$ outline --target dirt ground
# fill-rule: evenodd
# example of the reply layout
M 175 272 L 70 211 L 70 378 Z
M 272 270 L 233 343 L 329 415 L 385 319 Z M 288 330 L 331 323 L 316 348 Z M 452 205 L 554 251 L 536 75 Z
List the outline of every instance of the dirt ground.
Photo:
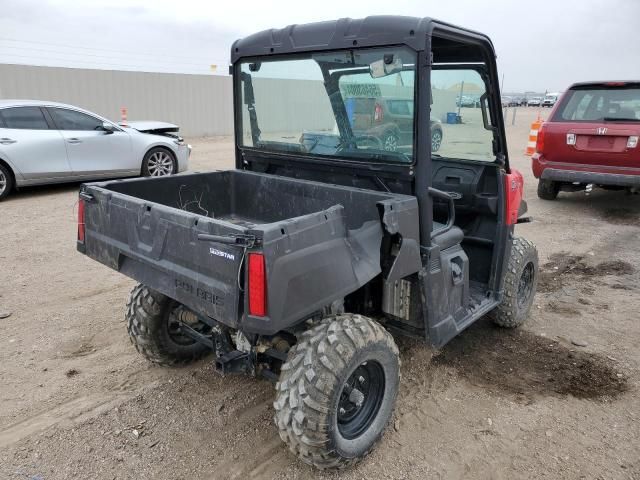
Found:
M 0 320 L 0 478 L 37 480 L 71 478 L 127 479 L 132 478 L 182 479 L 313 478 L 380 479 L 446 478 L 537 479 L 640 479 L 640 321 L 640 197 L 617 192 L 561 193 L 556 203 L 538 200 L 528 158 L 523 153 L 535 110 L 519 109 L 515 126 L 508 125 L 511 162 L 525 174 L 526 199 L 535 222 L 518 226 L 517 232 L 538 244 L 542 273 L 530 320 L 521 330 L 504 332 L 483 318 L 438 353 L 412 341 L 399 340 L 403 364 L 401 388 L 394 421 L 373 453 L 355 468 L 342 472 L 317 472 L 296 460 L 281 443 L 272 420 L 273 387 L 268 382 L 247 377 L 219 377 L 207 359 L 187 368 L 168 369 L 152 366 L 137 354 L 127 338 L 123 309 L 133 281 L 75 252 L 75 207 L 78 184 L 27 189 L 0 203 L 0 312 L 12 314 Z M 192 171 L 233 167 L 233 146 L 230 138 L 193 139 Z

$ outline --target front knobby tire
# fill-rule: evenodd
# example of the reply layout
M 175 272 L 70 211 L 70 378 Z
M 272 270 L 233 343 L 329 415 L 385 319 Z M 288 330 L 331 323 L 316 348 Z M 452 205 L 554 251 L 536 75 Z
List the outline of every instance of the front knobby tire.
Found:
M 298 343 L 291 348 L 286 362 L 282 367 L 280 379 L 276 386 L 275 415 L 274 419 L 282 439 L 301 460 L 320 469 L 346 467 L 366 456 L 381 437 L 392 416 L 398 389 L 400 374 L 399 352 L 392 336 L 378 323 L 362 315 L 343 314 L 331 317 L 302 334 Z
M 165 366 L 172 366 L 190 363 L 200 358 L 209 351 L 205 346 L 191 339 L 180 334 L 175 316 L 181 307 L 181 305 L 164 295 L 139 283 L 132 291 L 127 305 L 126 316 L 127 328 L 130 339 L 138 352 L 151 362 Z
M 512 240 L 511 252 L 504 280 L 503 295 L 502 303 L 491 313 L 492 319 L 496 325 L 506 328 L 514 328 L 523 324 L 527 319 L 535 295 L 538 279 L 538 255 L 535 244 L 523 238 L 517 237 Z

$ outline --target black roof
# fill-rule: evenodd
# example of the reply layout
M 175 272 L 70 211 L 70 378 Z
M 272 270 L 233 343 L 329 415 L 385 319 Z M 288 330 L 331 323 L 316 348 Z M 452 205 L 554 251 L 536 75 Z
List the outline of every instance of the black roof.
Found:
M 405 44 L 416 50 L 424 49 L 426 35 L 431 34 L 435 28 L 442 28 L 474 37 L 479 41 L 486 42 L 492 47 L 490 40 L 485 35 L 432 19 L 403 16 L 370 16 L 362 19 L 344 18 L 337 20 L 290 25 L 284 28 L 265 30 L 238 40 L 232 45 L 231 54 L 232 63 L 243 57 L 325 50 L 398 44 Z

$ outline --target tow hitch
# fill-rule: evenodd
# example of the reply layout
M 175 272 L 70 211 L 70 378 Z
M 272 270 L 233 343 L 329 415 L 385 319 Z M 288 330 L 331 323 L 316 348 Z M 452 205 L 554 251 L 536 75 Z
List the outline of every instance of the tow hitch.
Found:
M 269 380 L 274 382 L 278 380 L 278 375 L 272 371 L 270 367 L 273 361 L 283 363 L 287 358 L 287 353 L 268 346 L 262 345 L 258 347 L 251 345 L 240 332 L 235 335 L 241 335 L 243 341 L 236 341 L 240 350 L 234 347 L 231 339 L 231 335 L 228 329 L 211 319 L 187 310 L 184 310 L 178 320 L 180 333 L 207 347 L 217 356 L 214 362 L 216 371 L 224 375 L 242 373 L 254 374 L 258 373 Z M 204 334 L 194 329 L 190 324 L 198 321 L 212 328 L 209 334 Z

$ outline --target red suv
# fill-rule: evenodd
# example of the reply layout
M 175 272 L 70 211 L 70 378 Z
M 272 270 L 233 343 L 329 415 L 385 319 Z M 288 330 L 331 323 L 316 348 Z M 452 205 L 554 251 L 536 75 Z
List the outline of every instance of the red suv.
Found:
M 609 189 L 621 189 L 640 190 L 640 148 L 639 144 L 640 130 L 640 81 L 616 82 L 579 83 L 572 85 L 557 103 L 538 133 L 536 151 L 532 158 L 532 167 L 535 177 L 539 179 L 538 196 L 543 199 L 552 200 L 556 198 L 560 190 L 569 191 L 583 190 L 589 184 Z

